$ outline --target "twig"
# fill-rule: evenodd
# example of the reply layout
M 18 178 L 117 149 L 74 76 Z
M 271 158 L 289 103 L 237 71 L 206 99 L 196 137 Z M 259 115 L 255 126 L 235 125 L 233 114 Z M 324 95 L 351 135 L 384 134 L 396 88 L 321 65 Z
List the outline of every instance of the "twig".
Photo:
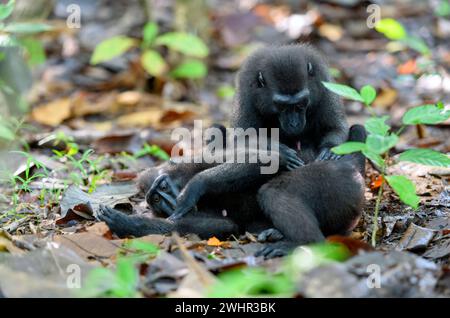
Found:
M 173 237 L 179 248 L 188 268 L 194 272 L 198 277 L 203 286 L 207 288 L 214 284 L 216 282 L 216 278 L 207 270 L 202 267 L 192 256 L 186 248 L 182 242 L 178 234 L 174 232 Z

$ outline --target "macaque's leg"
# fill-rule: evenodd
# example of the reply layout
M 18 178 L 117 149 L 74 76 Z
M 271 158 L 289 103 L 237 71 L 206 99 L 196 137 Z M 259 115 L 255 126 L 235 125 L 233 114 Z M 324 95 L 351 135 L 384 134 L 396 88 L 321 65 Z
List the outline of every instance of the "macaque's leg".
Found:
M 106 222 L 110 229 L 120 237 L 132 235 L 138 237 L 153 234 L 168 234 L 172 232 L 177 232 L 181 235 L 192 234 L 196 234 L 205 239 L 214 236 L 221 238 L 227 238 L 229 235 L 238 233 L 238 227 L 231 219 L 219 216 L 215 217 L 208 214 L 196 213 L 196 216 L 190 216 L 174 222 L 160 218 L 151 218 L 141 215 L 127 215 L 117 210 L 105 206 L 101 206 L 97 217 L 102 221 Z

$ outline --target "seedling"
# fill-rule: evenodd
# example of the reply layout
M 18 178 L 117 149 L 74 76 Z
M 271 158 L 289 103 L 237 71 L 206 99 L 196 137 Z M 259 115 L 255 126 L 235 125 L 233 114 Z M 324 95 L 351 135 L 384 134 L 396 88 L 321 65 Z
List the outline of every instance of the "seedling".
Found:
M 421 38 L 413 36 L 409 34 L 401 23 L 394 19 L 390 18 L 385 18 L 387 19 L 382 19 L 376 24 L 375 29 L 389 39 L 394 42 L 398 42 L 418 52 L 423 55 L 430 55 L 430 50 L 426 44 Z
M 413 208 L 417 210 L 420 200 L 416 193 L 416 189 L 414 183 L 405 176 L 399 175 L 387 175 L 387 169 L 390 163 L 389 156 L 389 151 L 397 145 L 399 138 L 399 134 L 406 126 L 423 124 L 430 125 L 438 124 L 443 122 L 450 118 L 450 111 L 444 109 L 443 104 L 439 102 L 435 105 L 424 105 L 416 107 L 410 109 L 403 115 L 401 128 L 396 132 L 392 132 L 392 128 L 386 122 L 390 116 L 377 116 L 371 106 L 376 97 L 376 91 L 372 86 L 368 85 L 364 86 L 359 92 L 353 88 L 348 86 L 334 83 L 323 82 L 324 86 L 333 92 L 345 98 L 363 103 L 371 113 L 371 117 L 365 122 L 365 127 L 368 133 L 367 139 L 364 143 L 360 142 L 347 142 L 331 149 L 337 154 L 342 155 L 360 151 L 380 169 L 382 180 L 378 193 L 373 220 L 372 245 L 376 246 L 376 235 L 378 228 L 378 214 L 385 181 L 399 197 L 401 201 Z M 450 158 L 446 155 L 430 149 L 410 149 L 399 154 L 398 161 L 405 161 L 432 166 L 446 167 L 450 167 Z
M 182 32 L 170 32 L 159 35 L 159 29 L 157 23 L 149 22 L 143 27 L 142 40 L 123 36 L 116 36 L 105 40 L 96 47 L 91 58 L 91 64 L 96 64 L 110 60 L 123 54 L 130 49 L 140 46 L 141 52 L 141 56 L 140 61 L 143 68 L 151 75 L 160 78 L 165 77 L 169 77 L 177 79 L 199 79 L 205 77 L 207 73 L 207 66 L 200 60 L 207 57 L 209 53 L 209 49 L 201 39 L 194 35 Z M 162 46 L 167 47 L 169 51 L 170 63 L 163 58 L 158 50 Z

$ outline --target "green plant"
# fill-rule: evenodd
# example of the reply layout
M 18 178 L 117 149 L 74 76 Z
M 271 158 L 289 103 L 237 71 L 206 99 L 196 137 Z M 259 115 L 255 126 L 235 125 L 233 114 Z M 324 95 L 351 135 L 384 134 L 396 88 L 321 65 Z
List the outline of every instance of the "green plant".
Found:
M 411 35 L 407 32 L 402 24 L 396 20 L 391 18 L 381 19 L 381 20 L 376 23 L 375 29 L 389 39 L 395 42 L 399 42 L 408 47 L 417 51 L 423 55 L 430 55 L 430 50 L 426 44 L 421 38 L 417 37 Z
M 450 1 L 448 0 L 440 0 L 436 8 L 435 9 L 435 13 L 437 16 L 446 17 L 450 16 Z
M 261 296 L 284 297 L 290 297 L 294 296 L 296 282 L 300 279 L 302 274 L 318 266 L 334 262 L 340 262 L 346 260 L 350 255 L 348 249 L 343 245 L 336 243 L 319 243 L 301 247 L 295 250 L 292 255 L 285 258 L 280 272 L 273 273 L 263 268 L 247 268 L 229 271 L 219 275 L 219 282 L 212 287 L 209 296 L 222 298 L 229 297 L 248 297 Z
M 138 297 L 137 289 L 139 281 L 139 274 L 135 262 L 131 259 L 122 257 L 118 257 L 115 271 L 102 267 L 93 269 L 88 275 L 85 285 L 80 291 L 79 293 L 81 297 Z
M 99 166 L 99 164 L 103 159 L 102 155 L 94 159 L 92 155 L 95 150 L 89 149 L 80 154 L 79 151 L 79 147 L 73 140 L 73 138 L 69 138 L 62 134 L 55 139 L 55 145 L 62 142 L 67 146 L 63 151 L 52 149 L 53 152 L 59 160 L 68 162 L 71 169 L 67 168 L 70 171 L 69 176 L 73 184 L 78 185 L 86 184 L 86 180 L 89 187 L 88 192 L 91 193 L 95 191 L 98 181 L 105 178 L 108 172 L 107 170 L 102 170 Z
M 157 23 L 149 22 L 144 26 L 141 41 L 125 36 L 116 36 L 105 40 L 96 46 L 91 58 L 91 64 L 95 65 L 99 63 L 104 62 L 121 55 L 132 48 L 140 46 L 142 52 L 140 60 L 143 68 L 151 75 L 157 77 L 163 77 L 195 79 L 203 78 L 207 73 L 207 66 L 200 60 L 207 57 L 209 53 L 209 49 L 199 37 L 188 33 L 180 32 L 170 32 L 159 35 L 159 29 Z M 167 47 L 169 51 L 168 62 L 163 58 L 158 50 L 161 45 Z
M 28 58 L 28 63 L 33 66 L 45 62 L 45 51 L 40 41 L 34 39 L 31 35 L 51 30 L 53 28 L 45 23 L 29 22 L 17 22 L 3 23 L 12 13 L 14 8 L 15 2 L 14 0 L 10 0 L 7 4 L 0 4 L 0 46 L 5 47 L 20 47 L 24 49 Z
M 20 193 L 25 192 L 31 192 L 32 190 L 30 187 L 31 182 L 32 182 L 39 178 L 44 178 L 48 176 L 48 172 L 45 166 L 39 161 L 30 154 L 25 152 L 19 151 L 12 151 L 12 153 L 17 153 L 24 156 L 27 159 L 25 165 L 25 169 L 23 173 L 23 176 L 19 175 L 9 174 L 9 178 L 8 181 L 10 185 L 12 190 L 11 194 L 12 212 L 15 212 L 19 203 L 19 197 Z M 32 174 L 31 169 L 33 166 L 40 170 L 44 171 Z
M 155 157 L 161 160 L 166 161 L 170 159 L 170 156 L 162 149 L 159 146 L 155 145 L 151 145 L 151 146 L 146 143 L 145 142 L 142 149 L 138 150 L 137 152 L 133 154 L 133 158 L 137 159 L 146 155 L 150 155 Z
M 91 271 L 87 277 L 85 285 L 80 292 L 80 296 L 85 297 L 135 297 L 139 296 L 138 290 L 139 284 L 139 278 L 138 265 L 146 261 L 147 259 L 156 257 L 159 252 L 159 248 L 155 245 L 150 243 L 134 239 L 125 241 L 122 247 L 123 249 L 117 258 L 116 267 L 115 271 L 105 268 L 96 268 Z
M 360 151 L 380 169 L 382 178 L 382 183 L 379 189 L 377 197 L 374 215 L 372 238 L 372 245 L 376 245 L 377 222 L 378 218 L 379 207 L 383 192 L 383 186 L 385 181 L 399 197 L 401 201 L 415 209 L 418 207 L 419 202 L 414 183 L 406 177 L 401 175 L 387 175 L 387 169 L 390 163 L 389 156 L 389 150 L 396 146 L 399 139 L 399 134 L 407 125 L 419 125 L 424 124 L 431 125 L 441 123 L 450 118 L 450 111 L 445 111 L 442 102 L 435 105 L 426 105 L 415 107 L 410 109 L 403 115 L 401 128 L 396 132 L 392 132 L 392 128 L 386 123 L 390 116 L 376 116 L 371 106 L 376 97 L 376 92 L 374 88 L 368 85 L 363 87 L 359 92 L 353 88 L 348 86 L 334 83 L 323 82 L 324 86 L 333 92 L 345 98 L 357 101 L 364 103 L 372 115 L 365 123 L 365 127 L 368 133 L 367 139 L 364 143 L 358 142 L 347 142 L 331 149 L 336 153 L 342 155 Z M 405 161 L 427 165 L 445 167 L 450 167 L 450 158 L 446 155 L 430 149 L 411 149 L 401 153 L 398 158 L 398 161 Z

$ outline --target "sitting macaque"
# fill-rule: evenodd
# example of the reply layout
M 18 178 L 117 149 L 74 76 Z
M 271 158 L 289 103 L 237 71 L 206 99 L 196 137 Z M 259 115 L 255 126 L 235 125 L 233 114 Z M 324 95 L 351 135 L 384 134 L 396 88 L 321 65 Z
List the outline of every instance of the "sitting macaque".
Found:
M 247 129 L 274 128 L 279 130 L 279 142 L 289 148 L 299 150 L 299 155 L 303 163 L 325 160 L 334 160 L 339 157 L 329 150 L 347 140 L 348 128 L 342 103 L 337 95 L 328 90 L 321 82 L 326 81 L 331 81 L 327 64 L 318 52 L 308 45 L 286 45 L 286 46 L 262 48 L 251 55 L 242 66 L 238 74 L 237 90 L 230 127 L 235 128 Z M 233 180 L 239 180 L 239 186 L 242 191 L 247 186 L 247 182 L 262 185 L 266 179 L 261 174 L 259 169 L 241 169 L 237 171 L 232 167 L 217 166 L 206 174 L 214 174 L 222 192 L 228 192 L 237 186 Z M 179 218 L 190 212 L 203 194 L 208 195 L 210 191 L 215 191 L 216 187 L 206 187 L 199 179 L 200 175 L 183 188 L 177 200 L 177 205 L 171 219 Z

